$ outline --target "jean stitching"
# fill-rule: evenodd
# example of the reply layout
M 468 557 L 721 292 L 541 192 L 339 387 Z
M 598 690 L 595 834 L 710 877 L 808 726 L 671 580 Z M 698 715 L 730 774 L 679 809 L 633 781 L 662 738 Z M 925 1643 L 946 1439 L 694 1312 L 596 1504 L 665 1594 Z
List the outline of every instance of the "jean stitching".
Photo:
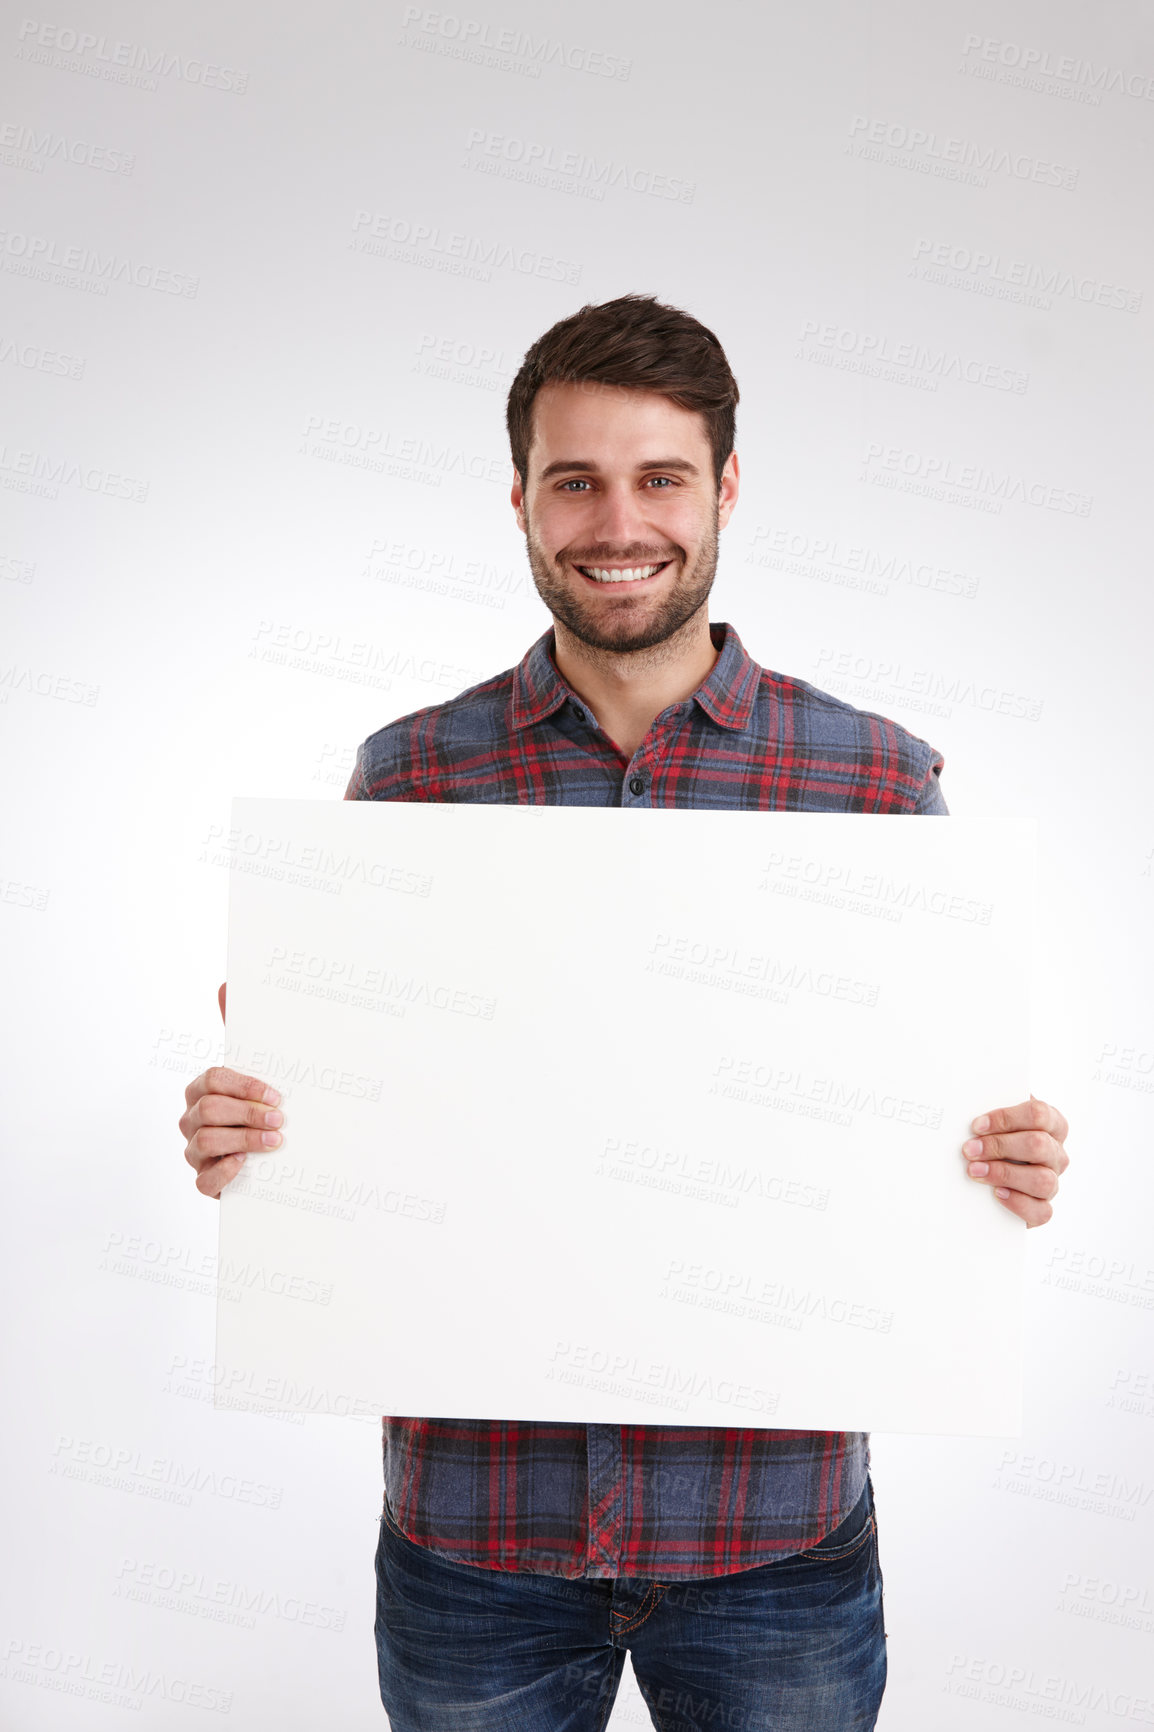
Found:
M 811 1557 L 815 1561 L 837 1561 L 853 1555 L 876 1531 L 875 1515 L 871 1512 L 868 1522 L 860 1535 L 846 1546 L 830 1551 L 821 1552 L 818 1548 L 811 1548 L 809 1552 L 798 1554 L 801 1558 Z
M 619 1620 L 623 1620 L 622 1631 L 635 1621 L 640 1620 L 645 1612 L 646 1603 L 650 1600 L 656 1591 L 656 1584 L 651 1582 L 645 1597 L 637 1608 L 632 1611 L 611 1611 L 611 1616 Z
M 632 1634 L 652 1613 L 667 1589 L 668 1584 L 651 1583 L 648 1595 L 632 1616 L 630 1622 L 614 1632 L 618 1635 Z M 653 1603 L 647 1606 L 646 1601 L 651 1599 Z
M 651 1583 L 646 1595 L 638 1608 L 634 1611 L 610 1609 L 610 1617 L 619 1620 L 630 1621 L 638 1615 L 645 1602 L 652 1595 L 655 1585 Z

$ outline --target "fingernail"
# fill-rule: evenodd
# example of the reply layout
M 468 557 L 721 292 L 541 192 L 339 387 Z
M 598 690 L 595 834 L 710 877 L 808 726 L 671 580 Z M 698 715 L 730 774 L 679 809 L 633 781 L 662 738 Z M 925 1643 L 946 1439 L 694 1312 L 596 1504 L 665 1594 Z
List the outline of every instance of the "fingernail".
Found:
M 995 1190 L 995 1195 L 1001 1199 L 1005 1199 L 1009 1197 L 1010 1193 L 1009 1189 L 997 1187 Z
M 246 1158 L 246 1153 L 242 1152 L 237 1155 L 238 1165 L 243 1164 Z
M 275 1147 L 279 1145 L 282 1139 L 279 1132 L 271 1131 L 262 1132 L 262 1143 L 267 1147 Z
M 284 1115 L 278 1111 L 273 1111 L 264 1114 L 264 1125 L 270 1127 L 278 1127 L 284 1123 Z
M 970 1164 L 969 1169 L 970 1176 L 977 1177 L 981 1177 L 987 1175 L 989 1171 L 989 1164 L 983 1161 L 977 1161 Z
M 971 1127 L 974 1132 L 978 1134 L 982 1134 L 988 1131 L 990 1127 L 990 1120 L 988 1115 L 981 1115 L 973 1121 Z
M 278 1091 L 268 1086 L 264 1092 L 263 1099 L 266 1103 L 272 1106 L 276 1106 L 280 1105 L 282 1097 Z
M 971 1139 L 963 1145 L 963 1153 L 970 1158 L 976 1158 L 981 1156 L 983 1149 L 981 1142 L 977 1139 Z

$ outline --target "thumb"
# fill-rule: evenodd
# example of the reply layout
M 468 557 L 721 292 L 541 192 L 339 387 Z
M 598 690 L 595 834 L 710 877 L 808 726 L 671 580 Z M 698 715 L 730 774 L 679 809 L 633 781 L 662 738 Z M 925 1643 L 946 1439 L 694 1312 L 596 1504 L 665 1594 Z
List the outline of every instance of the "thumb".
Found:
M 218 1000 L 222 1021 L 226 1021 L 226 983 L 222 982 L 218 990 Z

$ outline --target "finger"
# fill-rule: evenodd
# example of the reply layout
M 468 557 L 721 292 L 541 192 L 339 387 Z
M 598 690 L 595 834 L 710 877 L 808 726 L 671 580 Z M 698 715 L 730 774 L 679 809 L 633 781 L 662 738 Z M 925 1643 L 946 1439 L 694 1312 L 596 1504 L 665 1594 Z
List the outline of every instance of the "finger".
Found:
M 1037 1199 L 1016 1191 L 1007 1189 L 1004 1196 L 996 1188 L 994 1195 L 997 1202 L 1009 1211 L 1025 1221 L 1027 1228 L 1037 1227 L 1049 1222 L 1053 1214 L 1052 1206 L 1048 1201 Z
M 1056 1172 L 1063 1171 L 1069 1162 L 1065 1152 L 1047 1131 L 1015 1131 L 969 1139 L 962 1147 L 967 1159 L 998 1160 L 1029 1165 L 1040 1165 L 1050 1167 Z
M 190 1108 L 201 1096 L 209 1093 L 231 1096 L 240 1099 L 262 1100 L 273 1106 L 281 1104 L 281 1096 L 279 1092 L 259 1079 L 222 1066 L 213 1066 L 204 1072 L 185 1088 L 186 1102 Z
M 1031 1102 L 1035 1105 L 1046 1106 L 1056 1122 L 1049 1127 L 1051 1134 L 1059 1144 L 1063 1144 L 1069 1132 L 1068 1122 L 1058 1109 L 1046 1103 L 1031 1095 Z
M 1032 1095 L 1028 1100 L 1011 1107 L 995 1109 L 973 1121 L 971 1129 L 976 1135 L 1008 1133 L 1017 1131 L 1036 1130 L 1049 1133 L 1057 1143 L 1063 1143 L 1068 1133 L 1068 1124 L 1064 1116 L 1054 1107 Z
M 233 1126 L 200 1128 L 190 1137 L 185 1147 L 185 1159 L 198 1170 L 207 1162 L 240 1152 L 266 1152 L 280 1146 L 282 1140 L 281 1133 L 276 1131 L 249 1129 Z
M 1048 1202 L 1056 1195 L 1059 1185 L 1058 1175 L 1046 1165 L 1025 1165 L 1013 1162 L 983 1160 L 967 1163 L 968 1176 L 976 1182 L 986 1184 L 993 1188 L 1005 1188 L 1023 1195 Z
M 277 1129 L 283 1125 L 285 1116 L 282 1110 L 267 1106 L 261 1101 L 214 1094 L 205 1094 L 183 1113 L 178 1123 L 186 1137 L 204 1126 L 226 1125 Z
M 196 1179 L 196 1188 L 204 1194 L 218 1200 L 223 1190 L 237 1175 L 243 1168 L 246 1155 L 242 1152 L 207 1163 L 199 1172 Z

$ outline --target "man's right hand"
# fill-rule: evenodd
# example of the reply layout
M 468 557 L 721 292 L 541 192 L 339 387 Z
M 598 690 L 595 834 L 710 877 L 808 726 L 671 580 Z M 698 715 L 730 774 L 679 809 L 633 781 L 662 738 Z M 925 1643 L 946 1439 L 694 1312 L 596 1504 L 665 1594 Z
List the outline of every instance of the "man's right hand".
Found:
M 260 1080 L 225 1067 L 210 1067 L 185 1088 L 186 1109 L 177 1123 L 186 1140 L 185 1157 L 196 1172 L 196 1189 L 218 1201 L 222 1190 L 241 1171 L 247 1152 L 277 1147 L 283 1139 L 277 1126 L 283 1123 L 283 1114 L 275 1109 L 282 1096 Z M 225 984 L 218 990 L 222 1019 L 225 1013 Z

